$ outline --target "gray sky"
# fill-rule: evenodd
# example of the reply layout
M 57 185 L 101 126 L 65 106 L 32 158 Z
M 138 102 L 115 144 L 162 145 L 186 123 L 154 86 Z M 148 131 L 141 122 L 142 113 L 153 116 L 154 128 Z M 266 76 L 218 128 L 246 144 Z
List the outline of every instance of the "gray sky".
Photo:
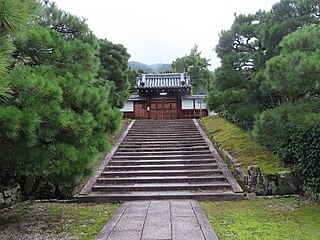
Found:
M 219 59 L 215 58 L 214 47 L 217 45 L 220 31 L 229 29 L 234 19 L 234 13 L 255 13 L 258 9 L 270 10 L 272 5 L 280 0 L 221 0 L 217 1 L 211 0 L 100 0 L 52 0 L 57 3 L 58 7 L 80 17 L 86 18 L 89 26 L 99 38 L 105 38 L 115 43 L 122 43 L 127 49 L 131 56 L 130 60 L 142 62 L 147 64 L 160 63 L 170 63 L 177 58 L 188 54 L 196 42 L 202 52 L 202 56 L 211 59 L 212 69 L 219 65 Z

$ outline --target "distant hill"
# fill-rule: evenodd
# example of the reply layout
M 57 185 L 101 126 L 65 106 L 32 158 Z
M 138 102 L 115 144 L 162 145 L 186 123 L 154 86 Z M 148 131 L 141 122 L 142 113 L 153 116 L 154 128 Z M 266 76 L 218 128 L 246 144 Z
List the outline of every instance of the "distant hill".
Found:
M 141 69 L 145 72 L 148 73 L 158 73 L 163 72 L 169 70 L 171 70 L 171 64 L 169 64 L 159 63 L 150 65 L 135 61 L 129 61 L 128 66 L 136 70 Z

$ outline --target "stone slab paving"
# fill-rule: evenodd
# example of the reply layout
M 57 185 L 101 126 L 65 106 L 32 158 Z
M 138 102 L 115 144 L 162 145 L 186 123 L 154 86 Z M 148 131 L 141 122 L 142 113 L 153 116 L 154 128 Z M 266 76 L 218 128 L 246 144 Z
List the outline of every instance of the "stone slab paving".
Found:
M 111 219 L 104 227 L 96 238 L 96 240 L 214 240 L 218 239 L 201 208 L 198 201 L 192 200 L 167 200 L 163 201 L 148 201 L 126 202 L 121 205 L 121 206 Z

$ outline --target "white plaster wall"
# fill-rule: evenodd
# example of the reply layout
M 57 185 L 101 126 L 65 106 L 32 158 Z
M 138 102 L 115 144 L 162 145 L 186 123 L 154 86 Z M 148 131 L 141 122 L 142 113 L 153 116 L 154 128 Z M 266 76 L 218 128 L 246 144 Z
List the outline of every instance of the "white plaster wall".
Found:
M 206 102 L 205 104 L 204 99 L 196 99 L 195 102 L 195 109 L 206 109 Z
M 193 100 L 191 99 L 186 99 L 182 100 L 182 109 L 193 109 Z
M 125 102 L 125 103 L 122 109 L 120 109 L 120 111 L 125 112 L 133 112 L 134 110 L 134 108 L 133 101 L 129 101 Z

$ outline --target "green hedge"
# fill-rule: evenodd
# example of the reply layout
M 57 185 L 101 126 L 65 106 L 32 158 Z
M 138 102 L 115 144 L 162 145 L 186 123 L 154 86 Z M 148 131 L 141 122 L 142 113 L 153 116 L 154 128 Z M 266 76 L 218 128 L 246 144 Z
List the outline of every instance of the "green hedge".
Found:
M 253 134 L 258 141 L 259 142 L 276 152 L 285 162 L 292 165 L 292 169 L 299 174 L 307 185 L 319 188 L 320 182 L 320 100 L 315 98 L 313 99 L 306 99 L 300 100 L 294 103 L 285 103 L 273 109 L 264 112 L 258 116 L 254 127 Z

